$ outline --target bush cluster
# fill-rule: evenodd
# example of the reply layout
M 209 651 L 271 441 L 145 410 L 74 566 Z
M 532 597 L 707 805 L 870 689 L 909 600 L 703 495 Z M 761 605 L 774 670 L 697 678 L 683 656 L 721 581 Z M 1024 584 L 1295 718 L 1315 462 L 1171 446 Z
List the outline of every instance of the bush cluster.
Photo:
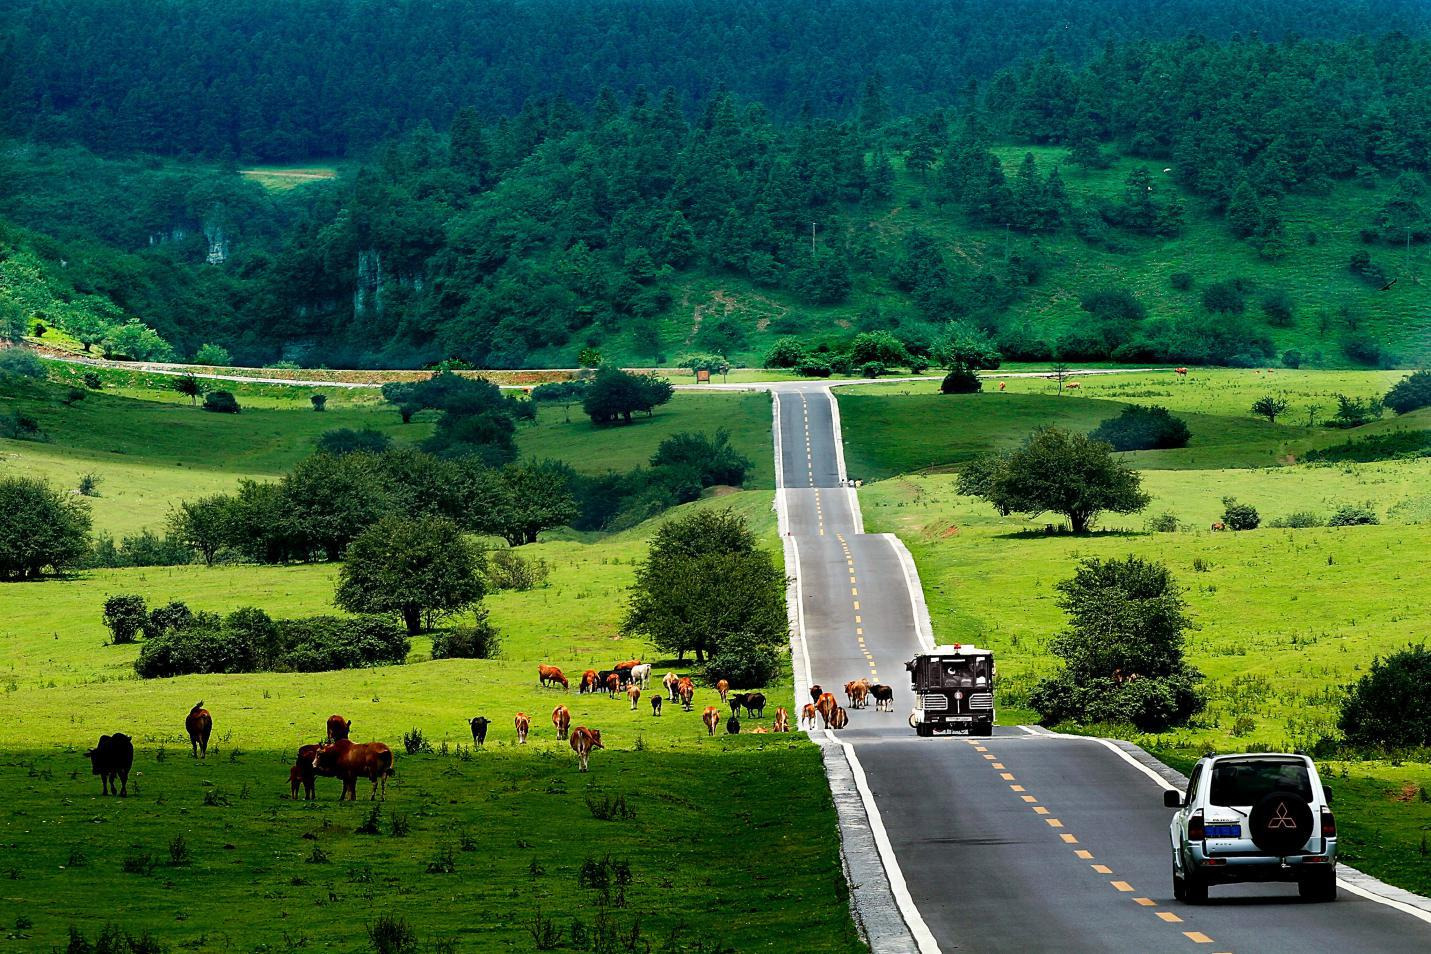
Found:
M 1260 516 L 1253 506 L 1241 503 L 1232 497 L 1224 497 L 1223 501 L 1224 509 L 1222 516 L 1222 522 L 1229 531 L 1242 531 L 1256 529 L 1260 524 Z
M 1081 680 L 1075 679 L 1066 671 L 1042 682 L 1031 692 L 1029 702 L 1046 723 L 1055 724 L 1061 722 L 1130 724 L 1143 731 L 1160 731 L 1174 725 L 1182 724 L 1205 707 L 1205 698 L 1198 686 L 1201 676 L 1192 668 L 1164 676 L 1147 677 L 1121 682 L 1107 676 Z
M 1090 434 L 1090 438 L 1110 444 L 1116 451 L 1124 451 L 1177 448 L 1187 446 L 1191 432 L 1183 420 L 1171 414 L 1165 407 L 1129 405 L 1124 407 L 1118 417 L 1105 420 Z
M 1415 645 L 1387 657 L 1374 660 L 1370 672 L 1363 676 L 1346 695 L 1339 718 L 1339 726 L 1349 742 L 1359 745 L 1402 747 L 1431 747 L 1431 694 L 1425 690 L 1431 683 L 1431 652 L 1423 645 Z
M 496 658 L 500 653 L 501 640 L 499 630 L 489 622 L 487 611 L 479 608 L 476 613 L 476 620 L 473 626 L 456 627 L 433 634 L 431 655 L 433 659 L 455 658 L 486 659 Z

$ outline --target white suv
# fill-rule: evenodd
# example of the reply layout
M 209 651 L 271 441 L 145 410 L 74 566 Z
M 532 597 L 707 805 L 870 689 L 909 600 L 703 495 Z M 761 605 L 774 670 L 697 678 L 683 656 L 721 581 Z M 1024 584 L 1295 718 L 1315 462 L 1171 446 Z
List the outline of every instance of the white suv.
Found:
M 1179 809 L 1170 823 L 1174 896 L 1192 904 L 1206 902 L 1210 885 L 1245 882 L 1297 882 L 1302 898 L 1328 902 L 1336 899 L 1336 829 L 1328 792 L 1323 788 L 1314 763 L 1303 755 L 1263 753 L 1202 758 L 1191 773 L 1186 794 L 1166 790 L 1164 806 Z

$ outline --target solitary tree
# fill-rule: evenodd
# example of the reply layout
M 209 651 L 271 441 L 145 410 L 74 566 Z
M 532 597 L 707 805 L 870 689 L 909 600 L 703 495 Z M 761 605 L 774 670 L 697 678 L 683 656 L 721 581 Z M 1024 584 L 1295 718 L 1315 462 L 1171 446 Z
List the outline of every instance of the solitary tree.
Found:
M 334 603 L 352 613 L 399 614 L 409 634 L 415 634 L 434 617 L 459 612 L 477 603 L 485 595 L 477 557 L 457 526 L 445 517 L 433 515 L 413 519 L 397 516 L 384 517 L 351 543 L 341 570 Z
M 200 384 L 197 378 L 192 373 L 186 373 L 174 378 L 171 383 L 172 388 L 176 391 L 191 398 L 191 406 L 197 405 L 197 398 L 201 391 Z
M 1112 455 L 1110 445 L 1051 426 L 1034 431 L 1022 447 L 1010 453 L 985 455 L 970 462 L 958 476 L 958 489 L 961 494 L 979 497 L 993 504 L 1001 514 L 1024 513 L 1034 516 L 1049 510 L 1066 516 L 1074 533 L 1086 532 L 1101 512 L 1134 513 L 1146 507 L 1151 497 L 1142 491 L 1138 472 Z
M 228 541 L 232 533 L 232 498 L 220 494 L 193 501 L 183 501 L 168 515 L 167 524 L 169 533 L 184 544 L 199 553 L 206 565 L 212 565 L 219 551 Z
M 583 401 L 583 408 L 594 423 L 603 424 L 620 420 L 629 424 L 635 411 L 650 412 L 656 407 L 669 401 L 673 395 L 672 385 L 664 379 L 642 374 L 633 374 L 616 368 L 601 367 L 589 386 Z
M 87 502 L 82 498 L 61 492 L 42 480 L 28 477 L 0 478 L 0 573 L 0 580 L 34 579 L 47 570 L 62 572 L 75 564 L 88 552 L 91 518 Z
M 1275 423 L 1275 419 L 1288 409 L 1288 402 L 1283 398 L 1273 395 L 1265 395 L 1255 401 L 1251 408 L 1252 413 L 1267 418 L 1270 423 Z

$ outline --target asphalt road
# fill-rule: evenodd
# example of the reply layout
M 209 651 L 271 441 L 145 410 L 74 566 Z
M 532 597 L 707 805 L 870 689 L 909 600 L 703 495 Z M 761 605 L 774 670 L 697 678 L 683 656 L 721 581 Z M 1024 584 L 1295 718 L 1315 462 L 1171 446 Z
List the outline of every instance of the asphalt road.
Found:
M 1431 951 L 1431 924 L 1344 890 L 1335 904 L 1303 903 L 1294 885 L 1214 886 L 1210 904 L 1190 907 L 1171 898 L 1169 811 L 1162 806 L 1162 788 L 1139 767 L 1098 741 L 1036 734 L 1032 728 L 1000 726 L 991 739 L 917 738 L 906 722 L 914 703 L 903 664 L 920 650 L 919 611 L 911 591 L 919 584 L 891 537 L 863 534 L 855 491 L 841 486 L 832 397 L 825 386 L 777 386 L 779 471 L 786 523 L 798 562 L 799 595 L 810 678 L 843 700 L 843 683 L 863 675 L 895 687 L 895 712 L 850 711 L 850 727 L 837 735 L 857 752 L 911 900 L 940 950 L 992 952 L 1083 951 L 1390 952 Z

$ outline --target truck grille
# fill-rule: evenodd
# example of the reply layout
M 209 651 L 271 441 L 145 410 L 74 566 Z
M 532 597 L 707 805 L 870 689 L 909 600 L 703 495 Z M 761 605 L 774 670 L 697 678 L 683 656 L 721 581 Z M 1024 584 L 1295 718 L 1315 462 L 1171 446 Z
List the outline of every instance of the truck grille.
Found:
M 928 694 L 921 697 L 921 708 L 926 711 L 945 710 L 949 709 L 949 701 L 945 696 L 936 694 Z
M 983 693 L 973 693 L 968 698 L 968 707 L 972 710 L 990 710 L 994 708 L 994 702 L 992 693 L 985 692 Z

